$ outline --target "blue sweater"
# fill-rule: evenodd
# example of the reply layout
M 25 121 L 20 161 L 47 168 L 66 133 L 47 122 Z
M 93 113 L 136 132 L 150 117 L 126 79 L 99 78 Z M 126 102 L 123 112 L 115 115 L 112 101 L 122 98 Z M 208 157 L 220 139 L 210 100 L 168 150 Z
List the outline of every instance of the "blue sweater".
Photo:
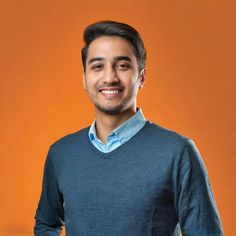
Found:
M 45 165 L 42 193 L 35 217 L 36 221 L 34 229 L 35 236 L 53 236 L 60 235 L 61 226 L 65 224 L 66 236 L 178 236 L 181 228 L 183 236 L 219 236 L 223 235 L 220 221 L 204 164 L 193 142 L 187 138 L 147 121 L 145 126 L 130 140 L 110 153 L 103 153 L 94 147 L 88 138 L 89 127 L 67 136 L 54 143 L 50 148 Z

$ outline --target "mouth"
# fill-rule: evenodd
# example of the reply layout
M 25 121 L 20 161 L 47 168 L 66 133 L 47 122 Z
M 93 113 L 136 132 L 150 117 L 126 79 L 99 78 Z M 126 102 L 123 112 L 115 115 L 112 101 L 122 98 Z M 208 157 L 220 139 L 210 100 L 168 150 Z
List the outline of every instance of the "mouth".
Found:
M 101 93 L 106 94 L 117 94 L 121 91 L 117 90 L 102 90 Z
M 123 88 L 117 87 L 105 87 L 107 88 L 103 88 L 99 90 L 99 92 L 106 96 L 113 97 L 111 96 L 115 96 L 119 94 L 123 91 Z

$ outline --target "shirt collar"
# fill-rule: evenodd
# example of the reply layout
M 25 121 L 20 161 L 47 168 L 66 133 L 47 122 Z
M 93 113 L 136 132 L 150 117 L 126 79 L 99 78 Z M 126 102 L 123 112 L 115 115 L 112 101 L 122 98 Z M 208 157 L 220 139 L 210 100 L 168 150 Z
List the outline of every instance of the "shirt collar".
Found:
M 118 138 L 121 143 L 122 143 L 127 140 L 130 136 L 133 136 L 133 132 L 134 134 L 136 130 L 146 122 L 146 120 L 142 112 L 141 108 L 137 108 L 137 112 L 135 114 L 122 124 L 111 132 L 108 136 L 108 137 L 114 135 Z M 96 140 L 100 142 L 101 142 L 98 138 L 96 132 L 96 120 L 94 120 L 89 130 L 89 137 L 91 141 Z

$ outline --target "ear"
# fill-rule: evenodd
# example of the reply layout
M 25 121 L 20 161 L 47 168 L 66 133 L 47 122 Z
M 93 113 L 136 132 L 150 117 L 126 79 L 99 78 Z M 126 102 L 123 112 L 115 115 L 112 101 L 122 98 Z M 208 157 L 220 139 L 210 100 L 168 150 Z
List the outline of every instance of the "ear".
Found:
M 146 68 L 142 69 L 142 71 L 140 73 L 140 81 L 139 88 L 141 89 L 143 87 L 146 80 Z
M 86 77 L 84 70 L 82 73 L 83 85 L 83 86 L 86 91 L 86 85 L 85 81 Z

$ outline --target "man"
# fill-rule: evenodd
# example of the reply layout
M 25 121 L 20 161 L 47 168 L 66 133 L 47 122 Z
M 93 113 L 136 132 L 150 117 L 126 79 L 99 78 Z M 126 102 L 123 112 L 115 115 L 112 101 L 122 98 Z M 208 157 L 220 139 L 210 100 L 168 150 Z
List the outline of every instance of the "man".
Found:
M 139 89 L 143 87 L 146 78 L 145 73 L 146 52 L 142 41 L 137 31 L 127 24 L 109 21 L 103 21 L 88 26 L 84 33 L 85 46 L 82 50 L 82 58 L 84 70 L 84 86 L 95 108 L 95 120 L 91 126 L 75 133 L 66 136 L 56 142 L 51 146 L 46 160 L 42 192 L 35 218 L 34 232 L 36 236 L 55 236 L 60 234 L 61 228 L 65 224 L 66 236 L 168 236 L 179 235 L 180 228 L 183 236 L 213 236 L 223 235 L 220 221 L 204 164 L 192 140 L 171 131 L 163 128 L 145 119 L 140 108 L 136 108 L 136 100 Z

